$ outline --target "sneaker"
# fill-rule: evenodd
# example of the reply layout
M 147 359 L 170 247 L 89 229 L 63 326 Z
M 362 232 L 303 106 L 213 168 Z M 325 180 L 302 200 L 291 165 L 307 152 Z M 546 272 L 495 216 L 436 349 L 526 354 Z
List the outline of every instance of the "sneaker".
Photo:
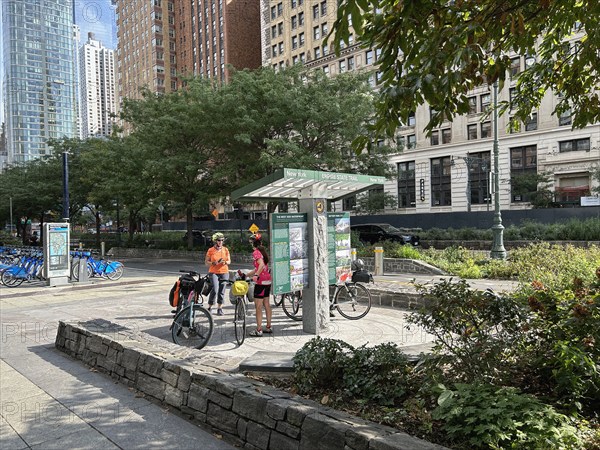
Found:
M 263 331 L 263 333 L 270 334 L 274 333 L 273 332 L 272 328 L 270 327 L 266 327 Z
M 256 330 L 250 332 L 249 335 L 249 336 L 254 337 L 262 337 L 263 333 L 263 331 L 261 330 L 256 329 Z
M 223 310 L 221 309 L 223 308 L 218 308 L 217 313 L 218 316 L 223 316 L 224 314 Z

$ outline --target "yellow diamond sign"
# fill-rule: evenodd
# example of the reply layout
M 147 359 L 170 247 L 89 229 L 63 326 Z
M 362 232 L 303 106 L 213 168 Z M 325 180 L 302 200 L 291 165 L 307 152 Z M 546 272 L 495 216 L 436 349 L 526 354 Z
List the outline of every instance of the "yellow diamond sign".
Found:
M 257 232 L 258 230 L 259 232 L 259 227 L 255 224 L 254 223 L 249 227 L 249 231 L 253 233 L 253 234 Z

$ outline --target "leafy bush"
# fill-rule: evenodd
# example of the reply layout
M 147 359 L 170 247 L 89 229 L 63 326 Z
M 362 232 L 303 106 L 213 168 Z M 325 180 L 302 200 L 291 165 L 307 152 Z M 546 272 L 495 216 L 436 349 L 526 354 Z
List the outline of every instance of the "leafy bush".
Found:
M 547 287 L 561 289 L 570 284 L 574 278 L 578 278 L 588 283 L 593 280 L 596 267 L 600 267 L 600 247 L 592 246 L 586 249 L 569 245 L 564 246 L 543 242 L 536 244 L 531 244 L 525 247 L 512 250 L 509 256 L 509 260 L 513 273 L 517 275 L 518 280 L 524 283 L 530 283 L 535 280 Z
M 582 443 L 568 417 L 559 413 L 551 406 L 542 403 L 533 396 L 522 394 L 514 388 L 493 386 L 488 384 L 455 384 L 455 390 L 443 389 L 438 400 L 439 405 L 433 412 L 433 418 L 443 421 L 442 427 L 451 439 L 461 447 L 470 449 L 479 448 L 503 449 L 508 448 L 531 448 L 536 449 L 559 448 L 581 448 Z
M 433 351 L 437 358 L 432 360 L 444 365 L 447 377 L 458 381 L 499 383 L 511 381 L 513 374 L 514 364 L 508 363 L 516 358 L 515 352 L 522 337 L 521 326 L 525 319 L 525 312 L 521 304 L 510 296 L 499 296 L 490 291 L 472 290 L 466 281 L 443 280 L 432 286 L 416 285 L 416 289 L 423 297 L 422 307 L 409 315 L 408 322 L 422 327 L 424 331 L 435 337 Z
M 397 242 L 389 242 L 385 247 L 384 253 L 386 257 L 393 258 L 397 258 L 414 259 L 416 260 L 421 259 L 421 253 L 418 249 L 413 246 L 409 244 L 404 244 Z
M 405 356 L 395 344 L 387 343 L 371 347 L 362 346 L 357 349 L 342 341 L 317 337 L 303 346 L 294 357 L 294 381 L 299 392 L 306 393 L 321 389 L 338 392 L 344 398 L 356 400 L 360 403 L 373 403 L 379 405 L 398 405 L 402 400 L 415 386 L 412 374 L 412 367 Z
M 316 337 L 303 346 L 295 355 L 293 359 L 294 363 L 294 381 L 300 393 L 309 392 L 314 389 L 327 388 L 334 390 L 338 389 L 342 387 L 342 378 L 349 355 L 354 349 L 351 345 L 339 340 Z

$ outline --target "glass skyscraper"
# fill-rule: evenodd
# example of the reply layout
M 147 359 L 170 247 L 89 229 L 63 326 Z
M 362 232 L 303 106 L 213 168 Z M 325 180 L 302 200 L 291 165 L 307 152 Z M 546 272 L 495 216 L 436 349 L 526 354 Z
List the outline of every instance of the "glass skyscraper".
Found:
M 77 114 L 75 74 L 76 48 L 74 37 L 73 0 L 2 0 L 2 27 L 4 70 L 3 94 L 6 128 L 7 164 L 25 162 L 51 153 L 47 143 L 49 139 L 73 138 L 77 136 Z

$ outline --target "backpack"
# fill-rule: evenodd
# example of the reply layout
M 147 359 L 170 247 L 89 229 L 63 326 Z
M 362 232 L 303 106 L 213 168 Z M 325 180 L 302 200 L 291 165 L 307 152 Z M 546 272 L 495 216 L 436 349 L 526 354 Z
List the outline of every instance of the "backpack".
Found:
M 177 280 L 171 289 L 169 293 L 169 302 L 172 308 L 173 307 L 177 307 L 177 306 L 179 302 L 180 280 Z

